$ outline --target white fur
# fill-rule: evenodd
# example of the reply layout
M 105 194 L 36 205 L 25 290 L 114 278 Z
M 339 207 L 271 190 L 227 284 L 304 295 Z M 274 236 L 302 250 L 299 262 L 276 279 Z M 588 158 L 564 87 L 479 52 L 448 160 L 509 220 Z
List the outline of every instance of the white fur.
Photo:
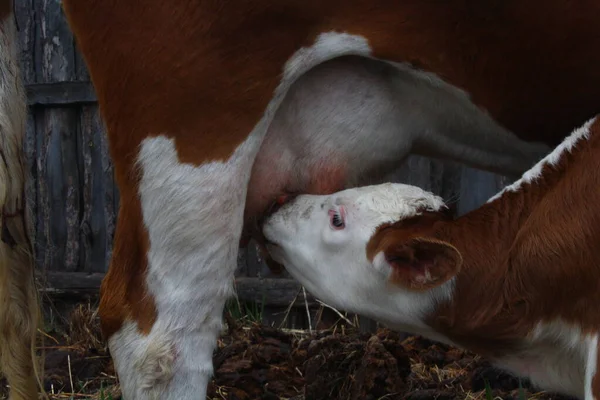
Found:
M 143 141 L 139 149 L 138 160 L 141 176 L 139 188 L 144 224 L 148 232 L 150 244 L 146 285 L 157 307 L 157 319 L 147 337 L 135 330 L 135 323 L 127 323 L 108 340 L 126 400 L 204 398 L 208 382 L 212 374 L 212 355 L 222 323 L 222 313 L 225 301 L 233 292 L 232 285 L 241 230 L 246 188 L 252 164 L 274 114 L 290 85 L 308 69 L 329 58 L 347 54 L 364 54 L 367 49 L 364 39 L 349 35 L 326 34 L 319 37 L 314 46 L 299 50 L 285 66 L 283 78 L 263 116 L 248 137 L 225 162 L 210 162 L 195 166 L 181 163 L 178 158 L 174 141 L 164 136 L 149 137 Z
M 589 136 L 589 129 L 596 119 L 595 117 L 585 122 L 581 127 L 576 129 L 567 137 L 550 153 L 530 169 L 524 173 L 521 179 L 506 187 L 494 196 L 489 199 L 488 203 L 500 198 L 505 193 L 518 191 L 524 184 L 531 183 L 540 178 L 543 168 L 548 165 L 552 166 L 557 164 L 565 152 L 570 152 L 577 143 L 582 139 L 586 140 Z
M 110 337 L 108 344 L 119 376 L 121 389 L 126 398 L 141 399 L 161 399 L 161 390 L 165 388 L 172 376 L 175 353 L 171 339 L 154 331 L 148 336 L 140 335 L 134 322 L 127 321 L 117 333 Z
M 585 378 L 585 400 L 597 400 L 592 391 L 592 381 L 597 372 L 598 362 L 598 349 L 599 341 L 598 343 L 599 334 L 588 336 L 586 343 L 587 345 L 587 358 Z
M 579 398 L 590 400 L 587 393 L 591 393 L 591 377 L 588 381 L 588 375 L 592 373 L 591 366 L 595 371 L 595 347 L 597 340 L 597 335 L 587 335 L 577 326 L 558 320 L 550 322 L 538 323 L 525 341 L 525 351 L 496 360 L 496 364 L 518 376 L 524 376 L 529 377 L 533 385 L 543 390 L 558 392 Z M 590 365 L 592 356 L 594 364 Z
M 315 42 L 312 46 L 299 49 L 285 64 L 283 81 L 292 82 L 298 78 L 299 76 L 317 65 L 330 59 L 344 55 L 353 55 L 370 56 L 372 50 L 369 45 L 367 39 L 362 36 L 332 31 L 319 34 Z
M 390 267 L 382 256 L 376 255 L 371 263 L 367 258 L 365 246 L 379 225 L 419 215 L 420 210 L 438 210 L 443 204 L 442 199 L 413 186 L 398 184 L 383 184 L 345 190 L 330 196 L 300 196 L 270 217 L 264 225 L 264 234 L 271 244 L 266 245 L 275 260 L 284 264 L 288 272 L 299 281 L 312 293 L 331 305 L 372 317 L 404 331 L 413 332 L 427 332 L 435 336 L 421 319 L 424 314 L 431 311 L 436 302 L 449 299 L 453 285 L 452 281 L 424 294 L 412 292 L 387 283 Z M 331 229 L 328 210 L 340 210 L 342 206 L 346 216 L 346 228 L 342 230 Z
M 146 280 L 147 288 L 156 305 L 157 319 L 147 337 L 126 325 L 110 340 L 111 350 L 121 380 L 125 379 L 124 394 L 127 399 L 172 399 L 191 398 L 205 391 L 212 372 L 212 354 L 216 339 L 221 329 L 221 315 L 225 300 L 233 293 L 232 281 L 239 238 L 245 179 L 244 166 L 250 165 L 253 148 L 257 146 L 255 137 L 250 137 L 227 162 L 210 162 L 197 167 L 179 162 L 173 139 L 160 136 L 143 141 L 139 154 L 141 176 L 139 190 L 144 220 L 149 235 L 148 270 Z

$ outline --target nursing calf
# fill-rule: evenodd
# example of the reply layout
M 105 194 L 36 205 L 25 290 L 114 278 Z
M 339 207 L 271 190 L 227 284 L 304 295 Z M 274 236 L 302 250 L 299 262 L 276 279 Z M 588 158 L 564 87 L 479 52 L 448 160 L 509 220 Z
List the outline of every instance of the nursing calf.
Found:
M 413 186 L 389 184 L 351 189 L 327 196 L 299 196 L 267 219 L 263 228 L 271 255 L 311 292 L 332 305 L 375 318 L 393 328 L 418 334 L 477 352 L 493 361 L 497 366 L 520 376 L 526 376 L 539 388 L 591 400 L 600 398 L 598 339 L 600 328 L 600 245 L 600 119 L 592 119 L 571 134 L 553 151 L 519 179 L 476 210 L 456 219 L 447 215 L 441 198 Z

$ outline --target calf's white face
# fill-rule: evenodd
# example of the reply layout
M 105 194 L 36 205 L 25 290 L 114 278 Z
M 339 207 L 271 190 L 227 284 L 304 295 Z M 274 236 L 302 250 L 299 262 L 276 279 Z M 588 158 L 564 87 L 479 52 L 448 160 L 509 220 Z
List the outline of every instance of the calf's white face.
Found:
M 315 296 L 333 306 L 372 317 L 391 325 L 411 330 L 415 328 L 424 329 L 420 318 L 433 307 L 434 302 L 450 296 L 450 287 L 443 282 L 430 286 L 430 290 L 413 290 L 409 287 L 394 282 L 395 266 L 388 255 L 381 252 L 369 260 L 366 248 L 371 238 L 381 225 L 414 217 L 425 211 L 437 211 L 444 207 L 442 199 L 417 187 L 400 184 L 385 184 L 349 189 L 328 196 L 302 195 L 288 203 L 267 219 L 263 227 L 263 232 L 268 242 L 267 247 L 273 258 L 280 263 Z M 424 268 L 424 274 L 416 279 L 430 279 L 429 270 Z

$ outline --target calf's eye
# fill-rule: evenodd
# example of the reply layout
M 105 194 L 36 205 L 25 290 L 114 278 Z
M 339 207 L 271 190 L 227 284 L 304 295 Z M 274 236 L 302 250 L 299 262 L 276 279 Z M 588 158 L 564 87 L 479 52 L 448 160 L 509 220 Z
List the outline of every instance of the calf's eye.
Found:
M 344 229 L 345 225 L 344 220 L 342 213 L 339 212 L 335 210 L 331 210 L 329 211 L 330 223 L 331 227 L 337 230 L 339 230 Z

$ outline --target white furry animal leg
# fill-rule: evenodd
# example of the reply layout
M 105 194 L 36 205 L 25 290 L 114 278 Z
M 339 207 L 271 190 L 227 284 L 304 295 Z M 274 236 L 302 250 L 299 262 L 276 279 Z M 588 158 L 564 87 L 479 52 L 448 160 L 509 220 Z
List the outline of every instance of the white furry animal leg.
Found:
M 207 385 L 212 375 L 212 356 L 222 325 L 222 313 L 226 299 L 232 295 L 232 285 L 241 230 L 246 185 L 255 146 L 252 137 L 239 147 L 227 162 L 211 162 L 196 166 L 179 163 L 173 139 L 160 136 L 143 141 L 139 155 L 141 177 L 139 189 L 144 223 L 149 235 L 148 267 L 146 281 L 148 293 L 155 300 L 157 317 L 148 335 L 139 334 L 135 321 L 126 322 L 110 339 L 110 349 L 123 385 L 123 392 L 126 400 L 153 399 L 204 399 Z
M 600 376 L 598 373 L 600 359 L 598 357 L 598 335 L 593 335 L 587 339 L 588 350 L 587 353 L 587 362 L 585 368 L 585 400 L 596 400 L 600 399 Z

